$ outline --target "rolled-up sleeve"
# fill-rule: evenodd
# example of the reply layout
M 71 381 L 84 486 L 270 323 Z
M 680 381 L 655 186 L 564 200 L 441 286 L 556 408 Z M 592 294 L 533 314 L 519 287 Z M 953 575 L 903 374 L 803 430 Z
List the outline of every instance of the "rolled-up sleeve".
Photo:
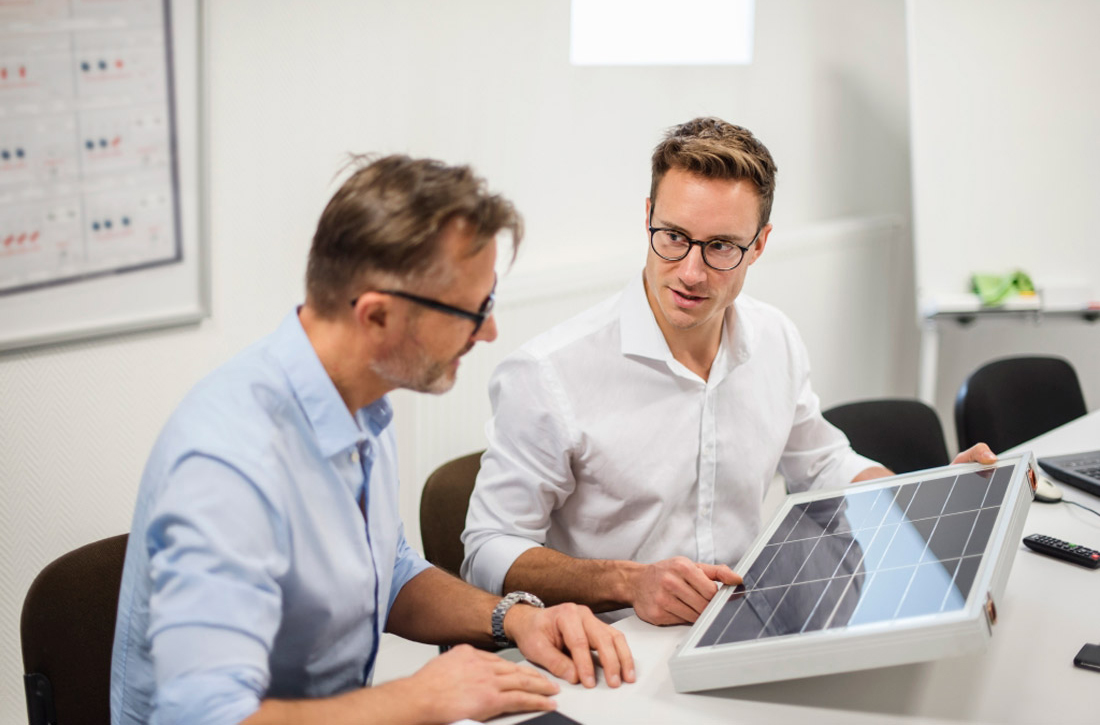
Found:
M 470 504 L 463 538 L 465 555 L 460 574 L 470 583 L 489 592 L 502 593 L 505 576 L 518 557 L 526 551 L 544 544 L 552 511 L 560 506 L 576 488 L 569 455 L 577 436 L 567 422 L 568 405 L 564 393 L 545 360 L 537 360 L 521 350 L 503 361 L 494 372 L 489 386 L 493 415 L 486 428 L 489 445 L 484 455 Z
M 851 447 L 845 435 L 822 416 L 819 398 L 813 391 L 810 382 L 810 364 L 805 347 L 792 326 L 791 350 L 793 359 L 791 365 L 797 380 L 797 396 L 794 417 L 786 445 L 780 459 L 779 470 L 792 493 L 817 488 L 835 488 L 851 482 L 861 471 L 880 464 L 856 453 Z
M 217 459 L 193 454 L 177 465 L 150 518 L 145 541 L 150 558 L 151 593 L 149 636 L 156 681 L 154 723 L 238 723 L 257 710 L 270 682 L 268 658 L 281 620 L 281 593 L 278 580 L 288 567 L 287 542 L 278 508 L 239 471 Z
M 403 524 L 399 530 L 399 537 L 393 574 L 392 584 L 388 601 L 387 612 L 392 610 L 394 602 L 398 594 L 405 584 L 432 565 L 409 546 L 405 537 Z

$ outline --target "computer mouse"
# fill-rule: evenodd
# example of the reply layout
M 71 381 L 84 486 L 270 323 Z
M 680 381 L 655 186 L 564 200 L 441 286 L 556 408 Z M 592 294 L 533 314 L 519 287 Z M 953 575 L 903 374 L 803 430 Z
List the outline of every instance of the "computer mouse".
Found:
M 1062 500 L 1062 491 L 1052 482 L 1044 476 L 1037 476 L 1037 485 L 1035 493 L 1035 500 L 1046 503 L 1054 503 Z

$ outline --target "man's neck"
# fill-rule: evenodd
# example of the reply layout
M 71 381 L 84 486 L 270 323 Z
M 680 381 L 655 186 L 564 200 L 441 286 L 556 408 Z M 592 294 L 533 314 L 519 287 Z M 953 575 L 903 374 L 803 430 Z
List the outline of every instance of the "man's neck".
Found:
M 674 358 L 705 381 L 708 380 L 710 371 L 721 344 L 722 324 L 710 326 L 710 329 L 701 327 L 688 330 L 674 329 L 664 329 L 667 324 L 661 328 Z
M 321 316 L 307 304 L 302 306 L 298 313 L 301 324 L 320 361 L 352 415 L 362 408 L 378 400 L 387 393 L 393 390 L 394 386 L 381 378 L 371 370 L 367 362 L 369 358 L 366 351 L 353 348 L 356 336 L 348 334 L 345 328 L 348 322 L 339 318 L 331 319 Z
M 721 344 L 725 316 L 723 315 L 700 326 L 686 329 L 674 327 L 665 318 L 656 307 L 657 303 L 650 295 L 647 281 L 643 280 L 647 302 L 654 317 L 674 358 L 705 381 L 708 380 L 710 371 Z

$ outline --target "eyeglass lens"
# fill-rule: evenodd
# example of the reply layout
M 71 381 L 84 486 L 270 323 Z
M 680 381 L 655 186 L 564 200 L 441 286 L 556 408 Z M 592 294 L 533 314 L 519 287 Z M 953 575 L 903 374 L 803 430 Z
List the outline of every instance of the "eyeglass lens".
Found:
M 725 270 L 736 267 L 740 262 L 743 255 L 743 249 L 737 245 L 730 242 L 717 240 L 705 244 L 701 244 L 704 261 L 712 267 Z M 655 251 L 664 258 L 671 261 L 682 259 L 689 253 L 692 243 L 686 236 L 672 230 L 658 229 L 652 234 L 652 241 Z

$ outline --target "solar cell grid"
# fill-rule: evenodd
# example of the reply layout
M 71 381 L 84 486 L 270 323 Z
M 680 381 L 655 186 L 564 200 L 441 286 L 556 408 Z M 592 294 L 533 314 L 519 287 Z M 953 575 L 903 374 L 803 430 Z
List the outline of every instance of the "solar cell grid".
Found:
M 744 574 L 744 583 L 731 594 L 695 646 L 705 647 L 827 629 L 850 627 L 956 610 L 964 607 L 992 532 L 1012 474 L 1012 466 L 1000 467 L 827 497 L 792 506 Z

